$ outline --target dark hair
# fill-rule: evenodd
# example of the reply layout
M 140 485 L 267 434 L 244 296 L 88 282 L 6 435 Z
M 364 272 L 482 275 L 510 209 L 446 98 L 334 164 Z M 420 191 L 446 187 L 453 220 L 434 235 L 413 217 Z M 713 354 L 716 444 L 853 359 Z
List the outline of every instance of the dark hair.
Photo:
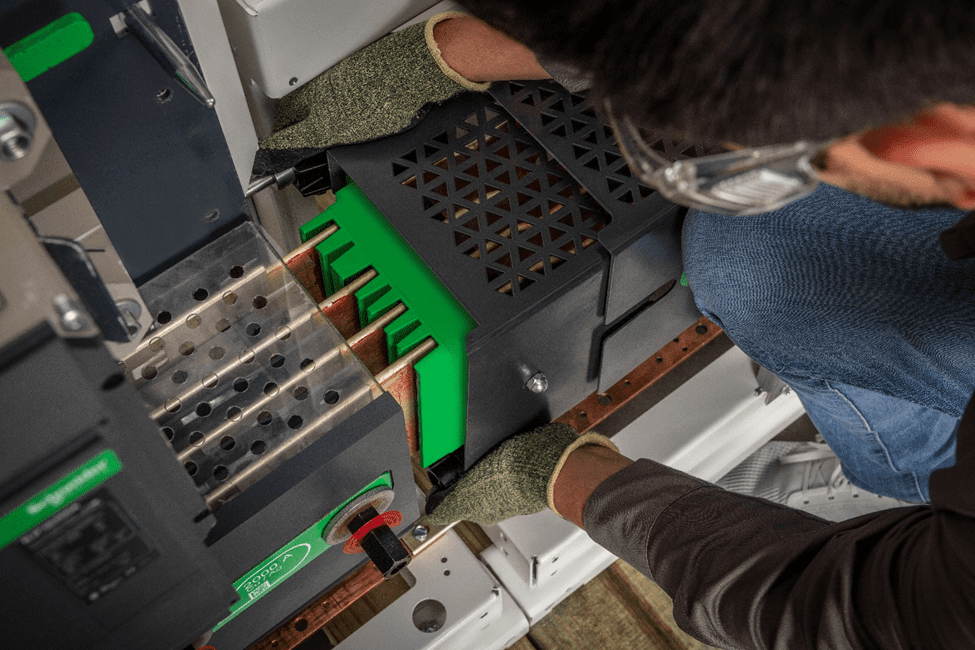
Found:
M 594 100 L 611 99 L 616 110 L 647 127 L 705 141 L 759 145 L 807 139 L 820 140 L 903 119 L 938 101 L 975 102 L 975 13 L 969 3 L 950 0 L 567 0 L 556 2 L 533 0 L 460 0 L 473 14 L 529 46 L 543 57 L 577 67 L 592 76 Z

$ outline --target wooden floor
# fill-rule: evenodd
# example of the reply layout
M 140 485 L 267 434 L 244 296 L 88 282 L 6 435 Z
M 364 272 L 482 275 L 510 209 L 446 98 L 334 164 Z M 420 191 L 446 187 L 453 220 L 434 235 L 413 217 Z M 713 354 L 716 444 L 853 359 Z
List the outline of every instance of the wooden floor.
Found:
M 599 648 L 611 648 L 615 650 L 701 650 L 709 647 L 687 636 L 677 628 L 672 615 L 670 598 L 648 579 L 621 561 L 617 562 L 572 594 L 530 630 L 529 634 L 512 646 L 512 650 L 589 650 Z

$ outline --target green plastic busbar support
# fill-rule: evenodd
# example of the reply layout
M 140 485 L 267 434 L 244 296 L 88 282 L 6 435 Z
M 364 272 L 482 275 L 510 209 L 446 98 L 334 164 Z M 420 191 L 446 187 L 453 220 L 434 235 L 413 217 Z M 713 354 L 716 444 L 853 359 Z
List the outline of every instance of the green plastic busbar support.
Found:
M 377 276 L 358 291 L 355 294 L 360 318 L 363 319 L 362 326 L 367 326 L 370 322 L 367 315 L 369 311 L 370 306 L 374 303 L 390 290 L 389 284 L 381 277 Z
M 74 12 L 65 15 L 17 42 L 4 49 L 4 53 L 24 82 L 28 82 L 54 67 L 79 53 L 91 45 L 94 40 L 94 34 L 90 25 L 81 14 Z
M 341 288 L 342 284 L 336 285 L 336 275 L 330 271 L 332 262 L 338 258 L 353 247 L 353 242 L 348 232 L 344 231 L 340 231 L 327 238 L 327 239 L 316 247 L 320 260 L 323 273 L 323 280 L 325 284 L 325 292 L 329 295 Z
M 323 539 L 322 534 L 327 525 L 338 512 L 359 496 L 376 487 L 393 488 L 391 472 L 386 472 L 375 480 L 348 498 L 330 512 L 276 551 L 262 562 L 235 581 L 233 585 L 239 596 L 238 601 L 231 605 L 229 615 L 218 623 L 213 629 L 218 630 L 266 594 L 331 547 Z
M 401 339 L 394 342 L 392 357 L 397 359 L 407 354 L 425 340 L 431 333 L 427 327 L 421 324 L 416 328 Z
M 342 254 L 350 251 L 344 246 L 349 240 L 362 252 L 362 256 L 378 273 L 380 279 L 392 288 L 370 304 L 374 312 L 391 293 L 402 300 L 410 313 L 426 328 L 438 346 L 415 365 L 418 378 L 418 403 L 421 462 L 425 468 L 462 446 L 466 438 L 466 410 L 468 375 L 466 336 L 477 324 L 392 225 L 358 187 L 351 183 L 336 192 L 336 202 L 325 212 L 301 227 L 300 234 L 305 241 L 334 222 L 341 230 L 321 243 L 322 248 L 338 235 L 342 238 L 326 247 L 328 252 L 322 254 L 323 270 L 334 265 Z M 411 337 L 407 334 L 402 343 Z
M 386 328 L 387 340 L 387 346 L 390 362 L 395 361 L 412 348 L 402 345 L 403 341 L 418 331 L 422 333 L 424 337 L 430 336 L 429 330 L 421 326 L 420 322 L 412 312 L 407 312 L 396 319 Z

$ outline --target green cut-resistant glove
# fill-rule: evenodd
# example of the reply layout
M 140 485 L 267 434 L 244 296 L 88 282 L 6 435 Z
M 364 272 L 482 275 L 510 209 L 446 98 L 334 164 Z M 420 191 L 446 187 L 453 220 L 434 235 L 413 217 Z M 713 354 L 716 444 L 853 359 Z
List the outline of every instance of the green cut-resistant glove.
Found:
M 532 514 L 550 508 L 558 514 L 553 502 L 553 492 L 556 479 L 569 454 L 581 445 L 594 444 L 618 450 L 607 438 L 595 433 L 588 433 L 580 436 L 569 426 L 562 424 L 549 424 L 507 440 L 473 466 L 429 516 L 429 521 L 436 525 L 445 525 L 458 520 L 465 520 L 484 525 L 489 525 L 516 515 Z
M 439 22 L 463 14 L 447 12 L 435 15 L 425 23 L 414 25 L 389 35 L 355 53 L 282 99 L 277 109 L 271 135 L 260 142 L 252 173 L 262 176 L 279 172 L 332 146 L 369 141 L 403 131 L 418 122 L 426 105 L 443 101 L 465 89 L 484 91 L 490 84 L 472 82 L 451 69 L 442 58 L 433 36 L 433 28 Z

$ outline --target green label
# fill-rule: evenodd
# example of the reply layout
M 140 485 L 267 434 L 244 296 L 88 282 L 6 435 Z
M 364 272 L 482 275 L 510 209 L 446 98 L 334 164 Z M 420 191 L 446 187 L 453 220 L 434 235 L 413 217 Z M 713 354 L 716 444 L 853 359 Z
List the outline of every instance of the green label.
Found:
M 77 12 L 65 15 L 23 39 L 4 49 L 4 52 L 24 82 L 31 80 L 89 47 L 95 41 L 91 25 Z
M 218 623 L 213 629 L 218 630 L 251 605 L 321 554 L 330 547 L 322 537 L 322 532 L 334 516 L 345 506 L 364 493 L 377 487 L 392 488 L 391 472 L 387 472 L 350 497 L 324 517 L 286 544 L 260 564 L 233 583 L 240 599 L 230 607 L 230 615 Z
M 23 504 L 0 519 L 0 550 L 28 531 L 122 470 L 121 462 L 113 450 L 105 450 Z

